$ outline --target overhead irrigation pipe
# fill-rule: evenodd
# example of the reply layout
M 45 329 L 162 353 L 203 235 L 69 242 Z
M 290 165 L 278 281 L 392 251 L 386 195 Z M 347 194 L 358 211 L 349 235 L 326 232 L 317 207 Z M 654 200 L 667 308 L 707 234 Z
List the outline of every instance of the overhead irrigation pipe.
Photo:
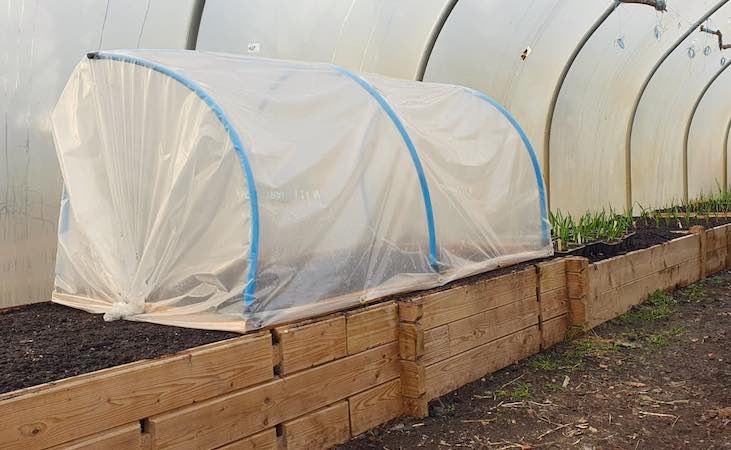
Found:
M 699 31 L 715 35 L 718 37 L 719 49 L 720 51 L 731 48 L 731 44 L 724 44 L 723 41 L 723 35 L 721 31 L 719 30 L 713 30 L 707 27 L 702 25 Z

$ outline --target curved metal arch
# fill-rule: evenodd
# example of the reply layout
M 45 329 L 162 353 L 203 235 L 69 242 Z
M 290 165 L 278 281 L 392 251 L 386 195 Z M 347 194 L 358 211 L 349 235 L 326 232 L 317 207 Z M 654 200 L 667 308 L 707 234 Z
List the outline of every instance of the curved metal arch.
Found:
M 726 127 L 726 129 L 723 144 L 723 162 L 724 166 L 723 175 L 723 193 L 728 192 L 728 159 L 728 149 L 729 145 L 728 144 L 729 138 L 731 134 L 731 117 Z
M 132 64 L 147 68 L 167 76 L 173 79 L 196 94 L 211 109 L 223 126 L 229 137 L 240 160 L 247 183 L 252 222 L 251 229 L 251 245 L 249 255 L 249 262 L 246 287 L 243 294 L 246 305 L 251 305 L 255 297 L 256 279 L 259 251 L 259 219 L 258 198 L 252 170 L 239 135 L 231 122 L 221 107 L 202 87 L 192 80 L 160 64 L 142 58 L 106 52 L 93 52 L 86 55 L 90 60 L 99 59 L 105 59 Z
M 372 96 L 386 113 L 394 124 L 406 145 L 415 167 L 422 192 L 426 215 L 429 238 L 429 256 L 430 264 L 435 271 L 438 271 L 440 265 L 438 257 L 434 215 L 432 205 L 428 184 L 419 156 L 414 144 L 400 119 L 393 108 L 383 96 L 370 82 L 350 71 L 342 67 L 333 65 L 332 67 L 338 72 L 354 81 L 371 96 Z
M 490 104 L 502 114 L 511 124 L 518 133 L 529 154 L 536 179 L 539 193 L 540 203 L 541 229 L 543 245 L 548 245 L 551 241 L 550 232 L 548 228 L 549 221 L 547 208 L 548 206 L 544 184 L 541 172 L 540 164 L 534 149 L 527 135 L 524 131 L 515 117 L 501 104 L 487 95 L 479 91 L 468 88 L 464 88 L 471 94 L 485 101 Z
M 426 48 L 423 54 L 417 70 L 416 81 L 423 81 L 427 67 L 437 40 L 448 19 L 458 2 L 458 0 L 452 0 L 450 4 L 449 3 L 440 16 L 435 27 L 429 36 Z
M 635 100 L 627 127 L 625 146 L 626 174 L 627 192 L 627 204 L 630 209 L 632 206 L 632 187 L 631 183 L 632 177 L 631 163 L 632 143 L 632 137 L 634 129 L 634 125 L 641 100 L 649 85 L 652 79 L 662 65 L 673 52 L 704 22 L 712 15 L 728 2 L 728 0 L 721 0 L 716 5 L 697 21 L 680 37 L 676 41 L 663 55 L 656 63 L 644 81 L 642 86 Z M 684 164 L 685 167 L 684 194 L 687 198 L 687 165 Z M 684 162 L 688 158 L 684 156 Z
M 577 45 L 564 66 L 552 95 L 551 101 L 549 105 L 548 114 L 544 131 L 544 151 L 543 172 L 548 192 L 548 199 L 550 207 L 550 145 L 551 133 L 555 112 L 560 94 L 566 79 L 571 68 L 588 41 L 614 11 L 620 3 L 612 3 L 607 9 L 595 22 L 582 38 Z
M 684 199 L 684 203 L 688 204 L 689 198 L 688 154 L 688 145 L 691 128 L 695 115 L 701 102 L 712 85 L 718 78 L 731 64 L 731 63 L 726 63 L 720 70 L 715 73 L 704 87 L 695 102 L 693 106 L 684 131 L 683 150 L 683 177 Z M 726 171 L 724 167 L 724 174 Z

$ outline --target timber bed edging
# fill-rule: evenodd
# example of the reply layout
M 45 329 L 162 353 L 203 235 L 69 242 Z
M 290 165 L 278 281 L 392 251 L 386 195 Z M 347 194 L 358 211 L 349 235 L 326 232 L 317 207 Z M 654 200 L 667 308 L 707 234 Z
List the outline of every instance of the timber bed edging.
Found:
M 329 448 L 401 415 L 426 416 L 429 401 L 566 339 L 570 327 L 591 328 L 619 316 L 657 290 L 667 290 L 687 285 L 730 266 L 731 224 L 706 230 L 695 226 L 690 235 L 596 263 L 577 257 L 561 258 L 531 265 L 507 274 L 397 300 L 391 300 L 210 344 L 153 360 L 140 361 L 0 395 L 0 449 L 90 449 L 94 448 L 147 449 L 180 448 L 270 449 Z

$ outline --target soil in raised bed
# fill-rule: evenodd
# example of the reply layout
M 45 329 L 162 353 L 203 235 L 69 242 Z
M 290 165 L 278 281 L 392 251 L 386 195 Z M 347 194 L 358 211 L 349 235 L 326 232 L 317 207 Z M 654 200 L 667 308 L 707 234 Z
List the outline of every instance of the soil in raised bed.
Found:
M 633 234 L 619 245 L 608 245 L 604 243 L 592 243 L 588 244 L 578 252 L 573 252 L 574 256 L 582 256 L 594 263 L 633 251 L 648 248 L 683 236 L 691 226 L 700 225 L 708 229 L 725 224 L 731 223 L 731 218 L 713 218 L 709 219 L 695 218 L 688 220 L 676 221 L 669 219 L 661 219 L 659 223 L 652 220 L 647 221 L 637 218 Z M 566 256 L 566 254 L 557 254 L 557 256 Z
M 234 333 L 189 329 L 121 320 L 112 322 L 105 322 L 100 314 L 93 314 L 56 304 L 46 302 L 0 311 L 0 394 L 11 391 L 102 369 L 145 359 L 156 358 L 190 348 L 238 336 Z
M 366 433 L 337 449 L 346 450 L 423 448 L 448 450 L 457 448 L 494 449 L 731 449 L 731 330 L 731 272 L 722 273 L 671 294 L 671 300 L 648 302 L 617 319 L 520 363 L 487 376 L 431 403 L 431 416 L 424 419 L 399 418 Z
M 105 322 L 101 316 L 50 303 L 39 303 L 0 311 L 0 371 L 0 393 L 6 392 L 144 359 L 156 358 L 190 348 L 239 336 L 233 333 L 189 329 L 127 321 Z M 680 236 L 676 231 L 687 228 L 687 222 L 676 224 L 663 220 L 657 228 L 654 222 L 647 224 L 639 223 L 631 240 L 619 252 L 592 252 L 586 256 L 594 262 L 672 240 Z M 384 301 L 419 296 L 512 273 L 553 257 L 526 262 L 461 279 L 431 290 L 399 294 L 379 300 Z M 694 219 L 689 225 L 702 225 L 708 228 L 731 222 L 731 219 Z

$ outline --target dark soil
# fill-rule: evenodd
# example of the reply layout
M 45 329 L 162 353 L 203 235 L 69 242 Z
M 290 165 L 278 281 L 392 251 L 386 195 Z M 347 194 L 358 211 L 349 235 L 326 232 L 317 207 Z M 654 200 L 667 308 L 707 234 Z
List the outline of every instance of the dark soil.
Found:
M 677 220 L 669 219 L 651 220 L 647 221 L 637 218 L 635 228 L 628 237 L 620 242 L 612 243 L 601 242 L 591 243 L 579 248 L 566 252 L 556 254 L 557 257 L 570 255 L 586 257 L 591 262 L 596 262 L 663 243 L 681 237 L 691 226 L 698 225 L 711 228 L 731 222 L 731 218 L 723 218 L 701 219 L 696 218 Z
M 135 361 L 159 357 L 193 347 L 239 336 L 233 333 L 189 329 L 126 321 L 104 322 L 102 316 L 51 303 L 39 303 L 0 311 L 0 394 L 11 391 Z
M 551 349 L 464 387 L 430 404 L 431 417 L 416 420 L 401 418 L 362 435 L 338 449 L 345 450 L 383 449 L 452 449 L 458 447 L 476 449 L 731 449 L 731 271 L 723 273 L 671 294 L 655 294 L 646 302 L 623 316 Z

